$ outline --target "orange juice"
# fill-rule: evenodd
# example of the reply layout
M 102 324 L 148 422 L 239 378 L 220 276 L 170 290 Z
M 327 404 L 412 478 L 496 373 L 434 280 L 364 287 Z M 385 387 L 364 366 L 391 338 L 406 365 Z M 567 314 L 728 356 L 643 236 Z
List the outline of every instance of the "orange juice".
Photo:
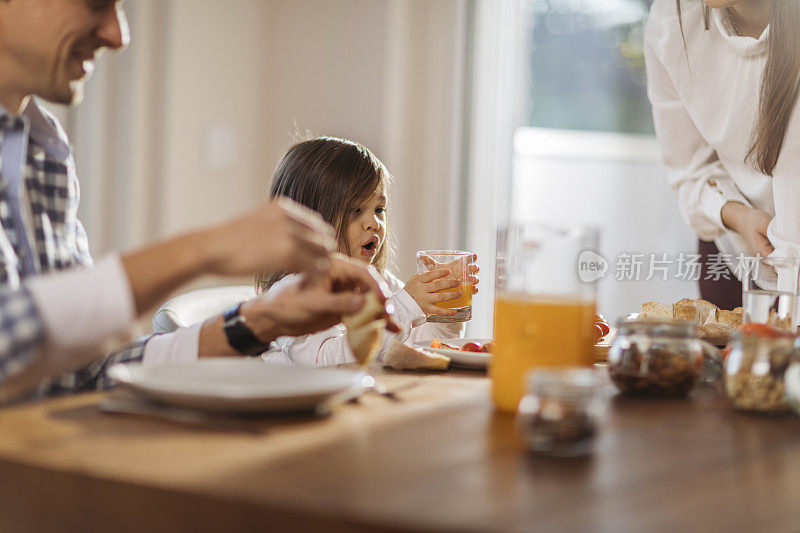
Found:
M 515 412 L 524 391 L 524 379 L 529 370 L 536 367 L 572 366 L 591 366 L 593 362 L 593 323 L 595 312 L 595 303 L 574 297 L 536 295 L 497 294 L 495 302 L 494 331 L 494 344 L 490 371 L 494 404 L 502 411 Z
M 470 283 L 462 283 L 460 287 L 442 290 L 437 292 L 443 292 L 459 290 L 463 293 L 457 298 L 438 303 L 436 306 L 449 309 L 458 309 L 471 306 L 473 293 L 473 285 Z

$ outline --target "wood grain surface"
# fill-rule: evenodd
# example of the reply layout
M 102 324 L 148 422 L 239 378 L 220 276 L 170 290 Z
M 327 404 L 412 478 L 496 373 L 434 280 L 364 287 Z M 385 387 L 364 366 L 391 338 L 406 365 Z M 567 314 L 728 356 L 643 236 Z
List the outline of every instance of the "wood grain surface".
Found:
M 0 410 L 0 531 L 227 531 L 266 528 L 277 531 L 421 530 L 596 531 L 797 531 L 800 527 L 800 419 L 759 417 L 733 412 L 713 386 L 700 386 L 685 400 L 643 400 L 616 396 L 609 399 L 594 455 L 581 459 L 557 459 L 528 455 L 514 430 L 513 418 L 493 412 L 489 398 L 489 381 L 482 372 L 466 372 L 425 375 L 386 373 L 379 378 L 389 388 L 418 380 L 397 402 L 370 395 L 357 404 L 335 406 L 329 416 L 281 417 L 247 420 L 252 430 L 235 432 L 192 427 L 142 417 L 102 414 L 97 407 L 106 394 L 76 396 Z

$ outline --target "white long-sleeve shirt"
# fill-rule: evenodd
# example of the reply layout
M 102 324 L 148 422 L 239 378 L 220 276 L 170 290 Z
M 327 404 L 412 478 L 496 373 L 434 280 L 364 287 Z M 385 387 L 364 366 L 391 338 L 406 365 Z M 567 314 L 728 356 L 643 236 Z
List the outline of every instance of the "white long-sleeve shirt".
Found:
M 702 1 L 682 2 L 685 48 L 679 25 L 675 0 L 654 0 L 645 32 L 645 51 L 648 80 L 648 91 L 663 160 L 669 171 L 670 185 L 677 193 L 683 217 L 701 240 L 715 241 L 721 253 L 754 255 L 738 234 L 727 229 L 721 221 L 721 210 L 726 201 L 738 201 L 774 216 L 767 235 L 775 248 L 774 256 L 800 257 L 800 117 L 795 109 L 787 130 L 781 154 L 771 177 L 754 170 L 745 160 L 758 114 L 758 98 L 766 57 L 769 28 L 757 39 L 736 35 L 723 9 L 711 9 L 708 31 L 704 26 Z
M 298 337 L 279 337 L 276 342 L 277 348 L 266 352 L 262 357 L 267 363 L 294 365 L 310 367 L 327 366 L 356 362 L 347 342 L 346 336 L 347 330 L 341 323 L 326 330 Z M 393 340 L 408 343 L 437 338 L 441 339 L 461 337 L 464 331 L 464 323 L 444 323 L 426 322 L 426 315 L 410 294 L 405 291 L 403 282 L 387 271 L 385 276 L 393 293 L 389 301 L 394 305 L 395 313 L 393 318 L 402 331 L 396 334 L 384 332 L 382 346 L 377 357 L 381 358 Z M 287 276 L 270 288 L 268 292 L 279 291 L 293 280 L 295 276 Z

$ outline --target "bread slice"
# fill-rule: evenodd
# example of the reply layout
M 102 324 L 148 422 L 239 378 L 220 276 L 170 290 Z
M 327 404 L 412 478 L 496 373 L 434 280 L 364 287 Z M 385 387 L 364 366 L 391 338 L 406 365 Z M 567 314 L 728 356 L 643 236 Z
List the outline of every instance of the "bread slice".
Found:
M 702 299 L 697 299 L 692 301 L 694 305 L 698 311 L 698 322 L 701 324 L 707 323 L 711 317 L 712 323 L 715 319 L 715 313 L 718 308 L 715 304 L 709 302 Z
M 386 320 L 382 318 L 384 311 L 384 307 L 376 294 L 371 292 L 366 295 L 364 304 L 359 311 L 343 318 L 343 323 L 348 330 L 347 337 L 348 344 L 354 356 L 362 366 L 368 365 L 375 356 L 381 345 L 384 330 L 386 326 Z
M 736 327 L 725 324 L 713 322 L 709 322 L 700 326 L 698 329 L 698 336 L 699 338 L 717 346 L 723 346 L 729 343 L 732 335 L 736 329 Z
M 734 311 L 730 311 L 719 309 L 717 309 L 715 313 L 715 322 L 725 325 L 737 328 L 742 325 L 742 315 Z
M 425 350 L 403 344 L 397 341 L 393 341 L 383 359 L 384 365 L 397 370 L 431 370 L 440 371 L 445 370 L 449 367 L 450 361 L 449 357 Z
M 642 310 L 638 318 L 647 319 L 658 319 L 660 320 L 672 318 L 672 312 L 669 307 L 658 302 L 647 302 L 642 305 Z
M 673 318 L 677 320 L 682 320 L 691 321 L 699 325 L 700 324 L 700 320 L 698 311 L 694 304 L 691 300 L 681 300 L 673 305 Z

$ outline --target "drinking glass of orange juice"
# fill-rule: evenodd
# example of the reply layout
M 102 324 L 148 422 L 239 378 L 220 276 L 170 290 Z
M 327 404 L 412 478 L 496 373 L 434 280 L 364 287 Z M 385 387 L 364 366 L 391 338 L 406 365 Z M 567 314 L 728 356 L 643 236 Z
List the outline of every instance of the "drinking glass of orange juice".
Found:
M 454 250 L 425 250 L 417 252 L 417 265 L 419 274 L 438 269 L 446 268 L 450 270 L 450 274 L 446 279 L 455 279 L 461 283 L 458 287 L 444 290 L 440 292 L 460 290 L 461 295 L 454 299 L 445 301 L 437 304 L 438 307 L 457 310 L 456 316 L 448 316 L 430 315 L 428 322 L 465 322 L 471 319 L 473 288 L 469 273 L 469 265 L 475 261 L 475 254 L 471 252 Z
M 593 361 L 595 298 L 595 283 L 581 281 L 579 274 L 579 261 L 583 252 L 596 250 L 599 232 L 593 228 L 555 228 L 537 224 L 513 224 L 498 230 L 494 330 L 494 342 L 490 372 L 493 400 L 500 411 L 515 412 L 522 396 L 525 376 L 531 369 L 543 367 L 592 367 Z

